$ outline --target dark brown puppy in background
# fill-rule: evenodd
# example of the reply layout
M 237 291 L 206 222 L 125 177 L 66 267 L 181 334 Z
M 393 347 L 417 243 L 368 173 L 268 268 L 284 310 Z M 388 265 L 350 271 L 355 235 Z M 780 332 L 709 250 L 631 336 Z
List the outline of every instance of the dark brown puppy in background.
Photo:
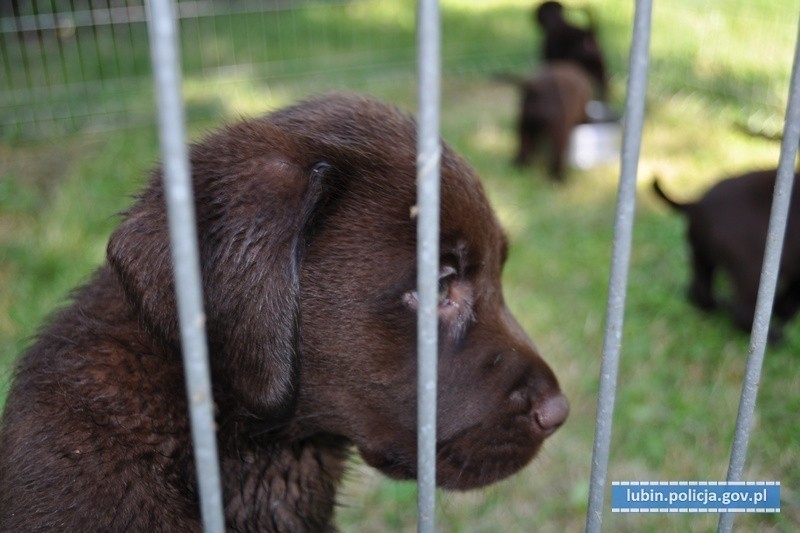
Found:
M 352 445 L 368 463 L 394 478 L 416 477 L 416 299 L 415 124 L 408 116 L 373 100 L 353 95 L 330 95 L 226 128 L 192 147 L 191 156 L 217 420 L 226 522 L 229 530 L 320 531 L 331 527 L 337 489 Z M 108 261 L 41 332 L 35 344 L 21 357 L 5 410 L 0 445 L 0 530 L 61 530 L 197 531 L 201 529 L 186 407 L 161 174 L 158 170 L 109 240 Z M 568 407 L 555 376 L 504 304 L 500 275 L 508 252 L 507 242 L 474 171 L 445 144 L 442 159 L 439 423 L 437 437 L 437 482 L 453 490 L 479 487 L 509 476 L 526 465 L 567 416 Z
M 571 23 L 565 18 L 563 5 L 556 1 L 547 1 L 540 4 L 534 11 L 534 17 L 544 34 L 542 53 L 545 62 L 573 62 L 579 65 L 590 75 L 594 82 L 599 96 L 602 100 L 606 100 L 608 93 L 608 81 L 604 57 L 596 33 L 596 28 L 592 25 L 588 28 L 581 28 Z
M 776 169 L 751 172 L 721 181 L 715 185 L 696 202 L 680 203 L 670 198 L 661 188 L 657 179 L 653 183 L 654 191 L 673 208 L 686 216 L 688 223 L 687 235 L 691 251 L 692 277 L 688 292 L 691 302 L 702 310 L 714 309 L 719 303 L 714 294 L 714 274 L 720 270 L 729 276 L 733 291 L 733 302 L 725 305 L 737 327 L 746 331 L 750 330 L 754 316 L 776 175 Z M 778 322 L 771 333 L 773 339 L 779 338 L 781 325 L 791 319 L 800 307 L 800 190 L 794 185 L 773 313 Z
M 519 146 L 514 162 L 517 166 L 527 166 L 531 164 L 536 153 L 546 145 L 549 150 L 548 168 L 551 178 L 563 182 L 565 170 L 564 160 L 573 128 L 587 120 L 586 107 L 592 96 L 591 81 L 581 68 L 573 64 L 564 62 L 546 65 L 534 76 L 527 78 L 504 75 L 500 76 L 503 80 L 513 82 L 520 88 L 521 100 L 517 126 Z

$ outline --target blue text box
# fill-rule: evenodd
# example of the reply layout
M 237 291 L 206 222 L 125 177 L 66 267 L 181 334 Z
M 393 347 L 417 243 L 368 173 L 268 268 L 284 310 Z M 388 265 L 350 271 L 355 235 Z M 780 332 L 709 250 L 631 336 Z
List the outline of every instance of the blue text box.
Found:
M 727 512 L 780 513 L 780 483 L 764 481 L 760 482 L 673 481 L 666 482 L 643 481 L 612 482 L 612 512 L 647 513 L 676 512 L 705 512 L 712 513 Z

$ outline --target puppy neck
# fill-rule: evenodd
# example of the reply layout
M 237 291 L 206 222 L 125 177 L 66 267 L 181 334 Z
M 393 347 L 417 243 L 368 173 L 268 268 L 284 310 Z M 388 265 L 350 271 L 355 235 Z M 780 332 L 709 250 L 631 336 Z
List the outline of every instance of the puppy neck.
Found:
M 239 435 L 234 446 L 220 446 L 224 450 L 235 450 L 220 460 L 225 494 L 227 525 L 234 530 L 309 531 L 331 531 L 336 499 L 336 489 L 342 479 L 349 453 L 347 441 L 339 437 L 318 436 L 297 440 L 277 439 L 268 443 L 259 437 L 246 438 Z M 221 427 L 220 438 L 225 438 Z

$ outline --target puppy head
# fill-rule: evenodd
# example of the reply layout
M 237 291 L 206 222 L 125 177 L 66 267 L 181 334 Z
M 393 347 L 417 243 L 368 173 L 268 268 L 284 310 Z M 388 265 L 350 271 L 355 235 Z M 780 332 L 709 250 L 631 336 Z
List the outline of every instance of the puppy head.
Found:
M 540 26 L 546 30 L 556 27 L 564 21 L 563 8 L 562 4 L 556 1 L 549 0 L 540 4 L 534 11 L 534 17 Z
M 300 434 L 328 433 L 349 438 L 369 463 L 395 478 L 416 476 L 416 221 L 412 214 L 416 192 L 416 125 L 405 115 L 376 101 L 356 96 L 330 94 L 226 129 L 191 148 L 191 158 L 207 327 L 215 384 L 258 417 L 274 420 L 295 412 L 290 427 Z M 553 374 L 505 306 L 500 280 L 508 245 L 474 172 L 447 146 L 442 147 L 438 463 L 438 484 L 453 488 L 469 488 L 486 484 L 516 472 L 534 456 L 544 439 L 564 421 L 568 408 Z M 177 348 L 179 341 L 167 225 L 160 174 L 156 174 L 109 242 L 108 258 L 128 298 L 150 332 Z
M 272 116 L 272 121 L 327 163 L 325 175 L 327 198 L 311 234 L 301 272 L 301 325 L 302 367 L 297 421 L 309 432 L 329 432 L 351 439 L 367 462 L 397 479 L 416 476 L 416 220 L 412 214 L 416 201 L 415 124 L 409 117 L 371 100 L 337 97 L 310 102 Z M 440 486 L 464 489 L 484 485 L 512 474 L 530 461 L 544 441 L 566 418 L 568 405 L 553 374 L 505 305 L 500 279 L 508 244 L 475 173 L 447 146 L 443 147 L 441 173 L 441 210 L 437 478 Z

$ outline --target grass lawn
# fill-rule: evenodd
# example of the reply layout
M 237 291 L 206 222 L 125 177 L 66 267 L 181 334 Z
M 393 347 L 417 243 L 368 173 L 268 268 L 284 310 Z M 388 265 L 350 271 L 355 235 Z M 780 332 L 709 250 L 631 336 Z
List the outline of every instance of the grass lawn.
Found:
M 675 0 L 655 3 L 647 117 L 639 169 L 638 201 L 609 480 L 724 480 L 749 342 L 724 316 L 701 314 L 682 295 L 688 277 L 683 221 L 655 200 L 648 187 L 652 174 L 660 176 L 676 197 L 692 198 L 725 174 L 776 165 L 780 144 L 743 133 L 740 125 L 770 129 L 780 126 L 796 34 L 796 4 L 787 0 Z M 568 422 L 547 444 L 540 457 L 520 474 L 482 491 L 439 494 L 438 522 L 443 531 L 580 531 L 585 519 L 618 167 L 614 163 L 587 171 L 573 170 L 564 186 L 553 186 L 541 169 L 519 171 L 508 164 L 515 147 L 513 124 L 517 98 L 512 88 L 491 81 L 489 74 L 498 69 L 527 70 L 535 42 L 529 19 L 529 2 L 444 0 L 442 134 L 479 172 L 511 238 L 511 255 L 505 273 L 506 300 L 556 372 L 573 407 Z M 105 133 L 71 132 L 91 127 L 94 117 L 57 123 L 63 133 L 39 141 L 21 140 L 20 131 L 4 133 L 0 142 L 0 402 L 3 400 L 13 360 L 23 350 L 46 315 L 103 261 L 108 235 L 159 154 L 153 127 L 129 128 Z M 327 6 L 255 15 L 227 15 L 183 22 L 188 110 L 193 138 L 224 120 L 253 115 L 291 102 L 313 91 L 348 88 L 371 93 L 414 111 L 413 2 L 326 3 Z M 741 515 L 736 519 L 737 530 L 796 531 L 800 527 L 800 329 L 795 322 L 782 345 L 768 348 L 744 479 L 781 481 L 782 509 L 779 515 Z M 409 531 L 414 529 L 416 485 L 389 481 L 356 460 L 340 496 L 337 524 L 342 531 Z M 613 98 L 621 105 L 633 8 L 617 0 L 594 1 L 613 75 Z M 605 515 L 605 531 L 715 531 L 717 515 Z M 149 67 L 143 33 L 133 27 L 132 63 L 120 66 L 112 56 L 98 59 L 101 68 L 129 76 L 132 107 L 150 102 L 149 85 L 138 85 Z M 92 105 L 110 107 L 119 95 L 108 88 L 92 94 Z M 102 76 L 90 69 L 84 57 L 63 47 L 66 62 L 84 58 L 85 75 Z M 44 76 L 43 67 L 30 64 L 31 76 Z

